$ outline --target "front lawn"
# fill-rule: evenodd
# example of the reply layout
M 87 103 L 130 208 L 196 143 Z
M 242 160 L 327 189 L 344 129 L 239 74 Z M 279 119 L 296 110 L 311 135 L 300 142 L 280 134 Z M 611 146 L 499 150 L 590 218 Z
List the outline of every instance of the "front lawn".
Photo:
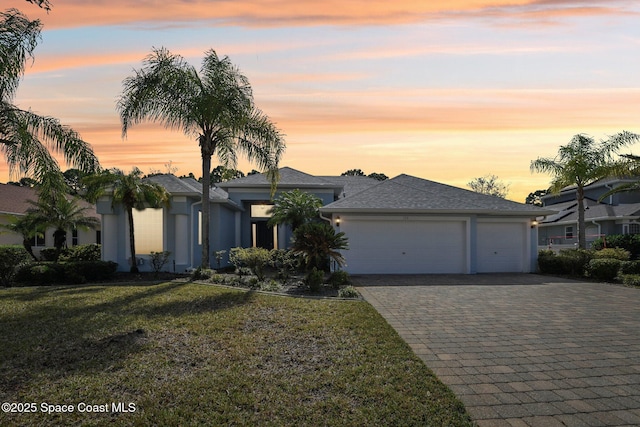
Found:
M 0 401 L 35 405 L 13 405 L 12 409 L 30 409 L 36 413 L 0 413 L 0 425 L 297 425 L 380 425 L 459 426 L 472 425 L 462 403 L 439 381 L 370 305 L 361 301 L 312 300 L 265 295 L 199 284 L 170 282 L 158 285 L 83 286 L 0 289 Z M 43 409 L 70 411 L 45 414 Z

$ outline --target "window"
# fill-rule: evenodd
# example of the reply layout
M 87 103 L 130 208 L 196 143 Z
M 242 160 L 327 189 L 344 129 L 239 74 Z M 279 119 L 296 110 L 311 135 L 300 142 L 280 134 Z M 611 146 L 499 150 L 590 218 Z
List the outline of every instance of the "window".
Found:
M 251 217 L 254 218 L 269 218 L 273 215 L 269 212 L 273 207 L 273 205 L 268 204 L 260 205 L 254 204 L 256 205 L 251 205 Z
M 77 229 L 73 229 L 72 232 L 72 246 L 77 246 L 78 244 L 78 231 Z
M 97 244 L 101 244 L 101 230 L 96 230 L 96 242 Z
M 46 245 L 46 233 L 42 233 L 41 235 L 35 235 L 37 236 L 31 238 L 30 241 L 31 246 L 36 247 L 45 247 Z
M 134 209 L 133 214 L 135 237 L 135 246 L 136 254 L 148 254 L 153 251 L 158 252 L 163 251 L 163 239 L 164 233 L 163 228 L 163 209 L 154 209 L 148 208 L 141 211 Z
M 631 234 L 640 234 L 640 223 L 629 223 L 628 233 Z
M 566 227 L 565 228 L 565 239 L 573 239 L 574 237 L 574 227 L 572 226 L 568 226 Z

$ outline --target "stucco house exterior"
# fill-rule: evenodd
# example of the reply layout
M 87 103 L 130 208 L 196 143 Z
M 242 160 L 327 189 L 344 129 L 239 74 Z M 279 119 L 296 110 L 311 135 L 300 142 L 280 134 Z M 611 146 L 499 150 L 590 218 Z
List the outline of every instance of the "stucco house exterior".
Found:
M 612 189 L 624 184 L 637 181 L 630 179 L 607 178 L 593 183 L 585 187 L 585 227 L 587 246 L 599 237 L 615 234 L 640 234 L 640 192 L 636 191 L 616 193 L 598 201 L 601 197 Z M 542 248 L 560 249 L 577 246 L 578 236 L 578 204 L 576 198 L 576 188 L 572 186 L 564 189 L 557 195 L 547 195 L 542 198 L 544 207 L 558 211 L 557 213 L 540 219 L 538 239 L 538 245 Z
M 321 216 L 337 230 L 345 232 L 349 242 L 349 250 L 342 252 L 347 262 L 345 269 L 351 274 L 413 273 L 535 272 L 538 236 L 534 220 L 555 211 L 514 202 L 406 175 L 402 175 L 382 182 L 367 177 L 315 176 L 287 167 L 279 169 L 280 178 L 274 198 L 283 192 L 296 189 L 314 194 L 322 200 Z M 172 175 L 160 175 L 148 178 L 164 186 L 171 195 L 171 205 L 158 210 L 146 209 L 135 214 L 137 263 L 141 271 L 150 270 L 149 251 L 169 250 L 172 254 L 169 269 L 180 272 L 200 265 L 201 185 L 192 179 L 180 179 Z M 211 265 L 215 267 L 214 252 L 240 246 L 245 247 L 288 248 L 292 233 L 288 226 L 268 227 L 267 223 L 272 202 L 270 181 L 262 173 L 217 184 L 211 195 Z M 102 215 L 103 241 L 103 259 L 117 262 L 121 271 L 127 271 L 131 261 L 128 248 L 128 227 L 122 207 L 112 205 L 108 196 L 98 201 L 97 210 Z
M 28 200 L 36 201 L 38 198 L 36 191 L 32 188 L 0 183 L 0 224 L 9 224 L 13 217 L 25 216 L 27 210 L 32 207 Z M 100 244 L 102 239 L 101 228 L 93 230 L 67 230 L 67 246 L 71 246 L 96 243 Z M 45 231 L 44 236 L 33 239 L 33 250 L 35 255 L 38 256 L 40 251 L 45 248 L 54 246 L 53 228 L 50 228 Z M 0 245 L 22 245 L 22 236 L 16 233 L 0 228 Z M 95 206 L 81 200 L 79 203 L 86 208 L 86 214 L 100 220 L 100 216 L 96 213 Z

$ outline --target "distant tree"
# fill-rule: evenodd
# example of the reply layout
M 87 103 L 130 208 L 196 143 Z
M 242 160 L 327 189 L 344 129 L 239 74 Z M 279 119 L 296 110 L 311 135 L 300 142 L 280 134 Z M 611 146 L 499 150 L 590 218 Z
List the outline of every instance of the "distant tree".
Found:
M 38 184 L 38 181 L 37 181 L 32 178 L 27 177 L 23 177 L 18 181 L 16 182 L 14 181 L 10 181 L 6 184 L 8 184 L 16 186 L 33 188 L 34 187 Z
M 262 173 L 261 172 L 257 170 L 253 169 L 251 171 L 247 173 L 247 176 L 258 174 Z
M 383 181 L 389 179 L 388 176 L 383 173 L 378 173 L 374 172 L 370 174 L 369 173 L 368 177 L 381 181 Z
M 364 172 L 360 169 L 351 169 L 342 173 L 341 176 L 366 176 Z
M 63 174 L 64 180 L 69 189 L 69 193 L 73 195 L 80 195 L 85 188 L 84 184 L 82 182 L 83 178 L 88 174 L 78 169 L 72 168 L 67 170 Z
M 541 207 L 543 206 L 542 197 L 548 194 L 550 190 L 546 189 L 541 189 L 531 193 L 526 197 L 525 204 L 531 204 L 535 206 L 539 206 Z
M 211 171 L 211 184 L 223 182 L 238 178 L 241 178 L 245 176 L 243 172 L 233 168 L 228 168 L 222 165 L 219 165 Z
M 142 68 L 134 71 L 133 75 L 123 81 L 124 88 L 117 105 L 122 125 L 122 133 L 124 137 L 132 126 L 147 120 L 163 124 L 170 129 L 179 130 L 198 141 L 202 160 L 202 268 L 210 268 L 210 175 L 212 158 L 215 154 L 222 165 L 232 168 L 236 166 L 238 153 L 242 154 L 266 171 L 274 192 L 278 177 L 278 163 L 285 149 L 285 145 L 282 134 L 264 113 L 256 107 L 249 81 L 227 57 L 220 58 L 214 50 L 207 51 L 199 71 L 181 56 L 172 54 L 166 48 L 156 49 L 144 60 Z
M 199 182 L 201 182 L 202 178 L 196 178 L 194 174 L 191 172 L 190 171 L 188 175 L 182 175 L 178 177 L 181 178 L 190 178 L 195 180 Z
M 98 175 L 89 176 L 84 180 L 89 190 L 88 196 L 90 200 L 96 200 L 108 189 L 112 189 L 112 205 L 121 204 L 124 208 L 127 216 L 129 227 L 129 241 L 131 256 L 131 263 L 130 272 L 135 273 L 139 272 L 136 261 L 133 209 L 142 210 L 148 207 L 156 208 L 169 203 L 169 195 L 164 187 L 144 179 L 141 170 L 135 167 L 131 172 L 127 174 L 118 169 L 108 170 Z
M 314 195 L 295 188 L 294 190 L 282 193 L 274 200 L 274 204 L 270 212 L 272 215 L 268 223 L 271 227 L 278 224 L 289 224 L 294 232 L 298 228 L 303 224 L 311 221 L 319 217 L 319 209 L 323 204 L 321 199 Z
M 499 181 L 497 176 L 489 174 L 482 177 L 475 178 L 466 185 L 472 189 L 472 190 L 478 193 L 494 196 L 502 198 L 506 198 L 509 191 L 509 184 L 505 184 Z
M 578 242 L 579 248 L 586 249 L 584 192 L 584 187 L 597 180 L 610 176 L 624 173 L 621 169 L 620 163 L 615 156 L 620 148 L 637 142 L 640 136 L 629 132 L 624 131 L 615 135 L 610 136 L 608 140 L 597 143 L 594 139 L 583 134 L 574 135 L 568 144 L 559 147 L 558 152 L 555 158 L 539 158 L 531 162 L 531 172 L 549 173 L 553 176 L 550 189 L 551 194 L 557 194 L 564 188 L 571 185 L 576 185 L 576 196 L 578 204 Z

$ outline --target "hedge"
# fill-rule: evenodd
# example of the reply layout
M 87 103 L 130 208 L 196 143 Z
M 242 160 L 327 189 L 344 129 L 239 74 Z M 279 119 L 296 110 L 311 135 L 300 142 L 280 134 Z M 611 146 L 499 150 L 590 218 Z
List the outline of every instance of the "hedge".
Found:
M 18 270 L 15 279 L 16 282 L 25 285 L 75 284 L 108 280 L 113 276 L 117 268 L 117 263 L 109 261 L 79 261 L 75 262 L 62 262 L 58 263 L 48 262 L 37 262 L 21 266 Z
M 27 263 L 31 260 L 31 257 L 23 246 L 13 245 L 4 245 L 0 247 L 0 284 L 4 286 L 10 286 L 20 266 Z

